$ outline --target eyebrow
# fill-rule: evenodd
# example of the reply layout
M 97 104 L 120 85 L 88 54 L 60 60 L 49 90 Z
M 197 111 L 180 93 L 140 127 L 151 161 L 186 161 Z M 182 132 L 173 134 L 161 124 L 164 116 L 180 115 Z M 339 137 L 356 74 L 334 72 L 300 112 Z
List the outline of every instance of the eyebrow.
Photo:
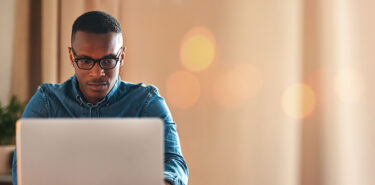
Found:
M 109 54 L 107 55 L 106 55 L 98 59 L 108 58 L 112 58 L 117 56 L 114 54 Z M 78 57 L 76 58 L 85 58 L 94 59 L 92 57 L 85 55 L 80 55 L 74 54 Z
M 101 59 L 112 58 L 117 58 L 117 56 L 120 52 L 123 47 L 121 45 L 120 49 L 117 54 L 113 54 L 113 53 L 106 55 L 98 59 L 97 60 Z M 73 53 L 76 57 L 77 58 L 81 59 L 85 58 L 87 59 L 91 59 L 96 60 L 92 58 L 86 55 L 77 55 L 72 46 L 71 49 Z

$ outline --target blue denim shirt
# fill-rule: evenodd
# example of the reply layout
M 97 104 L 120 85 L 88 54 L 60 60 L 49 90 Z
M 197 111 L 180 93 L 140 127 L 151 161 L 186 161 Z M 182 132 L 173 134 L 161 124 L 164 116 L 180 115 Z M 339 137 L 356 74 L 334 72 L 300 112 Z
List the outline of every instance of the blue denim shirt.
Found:
M 69 117 L 73 118 L 84 117 L 88 118 L 125 117 L 156 117 L 161 118 L 164 122 L 165 145 L 164 162 L 164 178 L 174 185 L 186 185 L 188 182 L 188 169 L 181 152 L 180 145 L 175 123 L 173 122 L 171 114 L 164 100 L 159 94 L 157 89 L 151 85 L 147 86 L 140 84 L 133 84 L 122 81 L 118 78 L 112 90 L 108 93 L 106 97 L 96 104 L 92 104 L 87 102 L 81 93 L 78 87 L 78 81 L 74 75 L 62 84 L 44 84 L 40 86 L 35 94 L 29 102 L 23 114 L 22 118 L 64 118 Z M 17 185 L 17 168 L 16 153 L 15 151 L 12 170 L 13 185 Z

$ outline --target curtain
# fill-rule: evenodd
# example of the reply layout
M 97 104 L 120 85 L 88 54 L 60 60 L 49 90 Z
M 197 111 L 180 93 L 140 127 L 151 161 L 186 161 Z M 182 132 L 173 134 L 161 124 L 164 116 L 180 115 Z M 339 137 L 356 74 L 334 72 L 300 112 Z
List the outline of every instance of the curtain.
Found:
M 161 94 L 167 101 L 178 127 L 183 153 L 190 169 L 190 185 L 206 184 L 291 185 L 375 185 L 373 175 L 375 150 L 371 143 L 374 128 L 372 112 L 375 102 L 372 98 L 375 90 L 372 80 L 375 38 L 374 34 L 375 26 L 373 22 L 375 3 L 370 1 L 338 0 L 236 0 L 230 1 L 198 0 L 185 1 L 85 0 L 17 0 L 11 92 L 26 101 L 32 96 L 40 83 L 61 83 L 74 73 L 68 57 L 71 29 L 74 20 L 84 12 L 91 10 L 103 10 L 115 16 L 122 24 L 127 49 L 125 63 L 121 71 L 121 78 L 126 81 L 153 84 L 159 88 Z

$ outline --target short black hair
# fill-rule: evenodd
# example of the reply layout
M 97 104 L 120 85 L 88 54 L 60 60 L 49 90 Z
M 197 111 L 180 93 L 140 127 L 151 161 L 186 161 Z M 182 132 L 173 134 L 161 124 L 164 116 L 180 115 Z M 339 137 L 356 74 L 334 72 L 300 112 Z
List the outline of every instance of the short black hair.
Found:
M 71 43 L 73 43 L 74 36 L 77 31 L 82 31 L 92 33 L 110 33 L 108 32 L 122 33 L 121 26 L 117 19 L 111 15 L 107 13 L 100 11 L 91 11 L 83 14 L 76 19 L 73 24 L 72 29 L 71 39 Z

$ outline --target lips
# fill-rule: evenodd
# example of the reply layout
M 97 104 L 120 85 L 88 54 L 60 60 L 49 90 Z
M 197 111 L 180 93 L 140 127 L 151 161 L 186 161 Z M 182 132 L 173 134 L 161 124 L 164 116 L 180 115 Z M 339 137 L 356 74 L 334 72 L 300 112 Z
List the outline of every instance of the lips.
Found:
M 108 84 L 107 82 L 89 82 L 91 83 L 87 83 L 88 87 L 94 91 L 101 91 L 106 89 Z

